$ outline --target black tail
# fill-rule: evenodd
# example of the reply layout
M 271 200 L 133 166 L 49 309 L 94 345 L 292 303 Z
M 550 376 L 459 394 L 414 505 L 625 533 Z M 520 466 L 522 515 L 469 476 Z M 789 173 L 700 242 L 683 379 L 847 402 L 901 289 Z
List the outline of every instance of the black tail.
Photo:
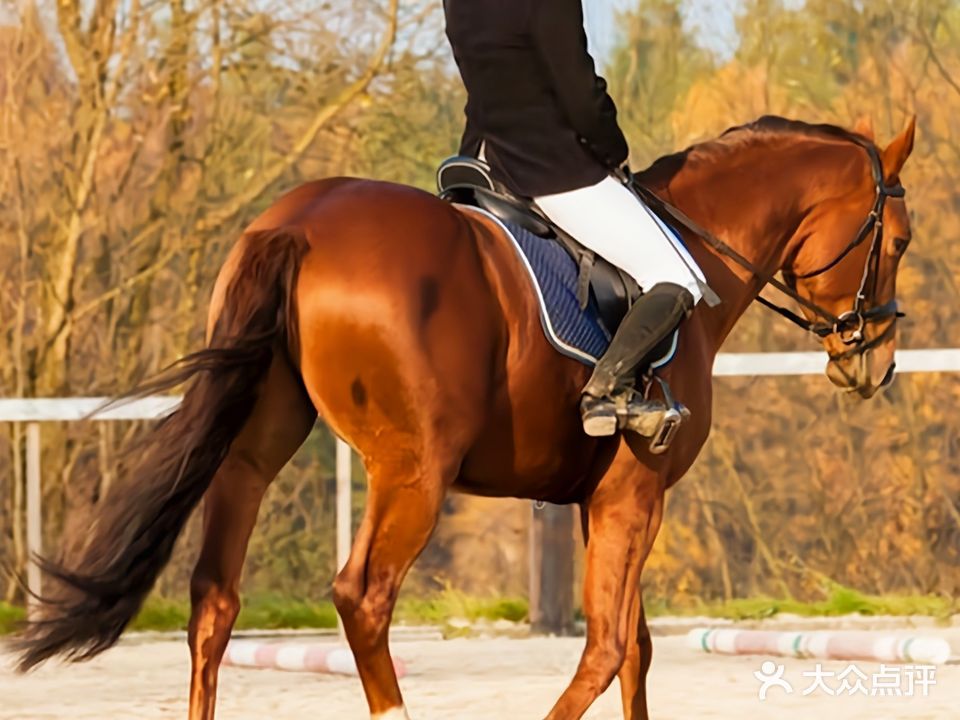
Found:
M 47 560 L 40 562 L 47 577 L 57 579 L 58 590 L 43 602 L 43 610 L 12 643 L 20 655 L 19 670 L 24 671 L 57 654 L 76 661 L 89 659 L 113 645 L 137 612 L 169 559 L 176 540 L 253 409 L 257 385 L 266 374 L 274 354 L 296 341 L 291 293 L 308 243 L 299 231 L 277 230 L 246 234 L 241 259 L 232 276 L 208 348 L 188 356 L 131 394 L 137 396 L 168 390 L 189 381 L 181 407 L 126 450 L 121 465 L 121 477 L 99 505 L 89 540 L 73 568 Z

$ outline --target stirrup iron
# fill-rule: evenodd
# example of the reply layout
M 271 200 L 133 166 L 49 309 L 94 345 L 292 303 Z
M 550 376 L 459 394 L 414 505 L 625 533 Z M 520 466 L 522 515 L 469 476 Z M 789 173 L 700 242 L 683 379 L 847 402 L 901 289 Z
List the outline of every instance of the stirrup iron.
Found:
M 654 375 L 662 390 L 664 397 L 666 409 L 659 426 L 651 438 L 649 449 L 652 454 L 663 454 L 668 450 L 676 436 L 682 424 L 690 415 L 689 410 L 675 400 L 667 382 L 659 376 Z
M 652 454 L 663 454 L 668 450 L 681 426 L 683 421 L 681 413 L 675 408 L 669 408 L 664 414 L 663 418 L 659 427 L 652 438 L 649 445 L 649 449 Z

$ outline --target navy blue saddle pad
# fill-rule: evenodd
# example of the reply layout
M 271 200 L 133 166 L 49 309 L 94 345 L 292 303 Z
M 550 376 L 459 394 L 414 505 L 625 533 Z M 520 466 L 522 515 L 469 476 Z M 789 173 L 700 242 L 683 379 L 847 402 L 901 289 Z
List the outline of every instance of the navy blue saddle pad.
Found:
M 609 347 L 612 332 L 604 326 L 593 298 L 585 309 L 581 310 L 577 295 L 579 269 L 577 264 L 557 242 L 537 236 L 519 225 L 503 222 L 484 210 L 474 207 L 470 208 L 493 219 L 505 229 L 529 275 L 539 303 L 541 323 L 547 339 L 561 353 L 592 367 Z M 676 349 L 676 334 L 669 353 L 653 365 L 658 367 L 668 363 Z

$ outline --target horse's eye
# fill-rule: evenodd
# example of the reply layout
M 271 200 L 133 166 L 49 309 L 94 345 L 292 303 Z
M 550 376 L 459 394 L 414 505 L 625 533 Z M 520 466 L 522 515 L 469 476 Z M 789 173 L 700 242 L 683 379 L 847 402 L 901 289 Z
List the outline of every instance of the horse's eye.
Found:
M 901 254 L 905 252 L 909 243 L 909 238 L 898 237 L 894 239 L 894 245 L 896 252 Z

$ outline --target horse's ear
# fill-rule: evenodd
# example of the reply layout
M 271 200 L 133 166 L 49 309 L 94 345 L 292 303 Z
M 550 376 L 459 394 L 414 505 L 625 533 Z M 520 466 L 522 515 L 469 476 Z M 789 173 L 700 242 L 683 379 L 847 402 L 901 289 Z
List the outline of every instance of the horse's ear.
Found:
M 897 178 L 905 163 L 913 150 L 916 126 L 916 116 L 912 115 L 909 119 L 905 127 L 882 152 L 882 162 L 885 175 L 885 179 L 888 183 Z
M 871 141 L 875 140 L 875 133 L 873 121 L 871 115 L 862 115 L 856 122 L 854 128 L 854 132 L 865 137 Z

